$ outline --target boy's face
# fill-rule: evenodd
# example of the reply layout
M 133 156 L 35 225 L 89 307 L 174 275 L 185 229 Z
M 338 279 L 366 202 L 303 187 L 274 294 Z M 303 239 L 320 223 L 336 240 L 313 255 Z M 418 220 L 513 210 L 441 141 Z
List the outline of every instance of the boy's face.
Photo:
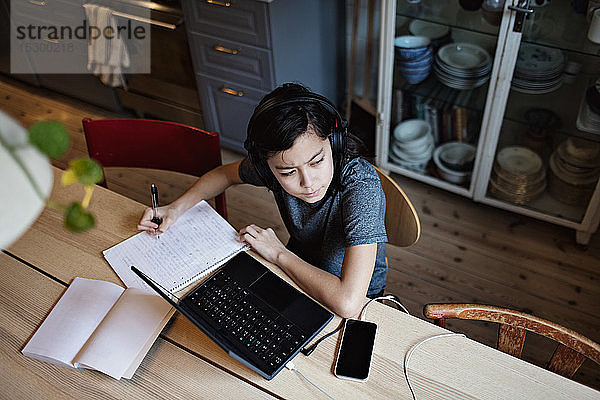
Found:
M 298 137 L 290 149 L 280 152 L 269 158 L 267 162 L 273 174 L 286 192 L 308 203 L 315 203 L 324 197 L 332 181 L 334 170 L 332 151 L 329 139 L 322 139 L 309 127 L 305 133 Z

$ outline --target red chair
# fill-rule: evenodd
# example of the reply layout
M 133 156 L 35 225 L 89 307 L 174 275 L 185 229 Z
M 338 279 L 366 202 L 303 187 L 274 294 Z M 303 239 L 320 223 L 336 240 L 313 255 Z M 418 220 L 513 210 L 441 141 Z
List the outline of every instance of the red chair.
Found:
M 89 156 L 100 163 L 104 167 L 119 167 L 146 168 L 171 171 L 199 176 L 218 166 L 222 165 L 219 136 L 217 132 L 207 132 L 196 128 L 173 122 L 139 119 L 117 119 L 95 120 L 85 117 L 82 121 Z M 215 197 L 216 209 L 223 217 L 227 218 L 225 194 L 222 193 Z M 106 181 L 99 183 L 106 188 Z

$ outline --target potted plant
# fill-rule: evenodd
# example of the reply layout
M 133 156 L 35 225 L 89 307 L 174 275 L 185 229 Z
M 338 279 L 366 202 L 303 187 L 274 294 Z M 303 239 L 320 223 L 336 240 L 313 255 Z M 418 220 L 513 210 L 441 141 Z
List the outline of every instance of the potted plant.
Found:
M 88 209 L 94 186 L 103 179 L 101 166 L 89 158 L 82 158 L 72 161 L 69 169 L 62 174 L 61 183 L 66 185 L 78 182 L 83 185 L 85 192 L 82 200 L 66 205 L 53 202 L 49 199 L 53 183 L 53 174 L 50 164 L 50 158 L 57 158 L 64 154 L 70 145 L 70 139 L 63 125 L 54 121 L 41 121 L 34 124 L 27 130 L 7 114 L 0 110 L 0 181 L 3 193 L 0 197 L 0 248 L 7 248 L 24 233 L 37 217 L 45 206 L 61 209 L 65 212 L 64 224 L 67 229 L 77 232 L 85 231 L 94 226 L 94 219 Z

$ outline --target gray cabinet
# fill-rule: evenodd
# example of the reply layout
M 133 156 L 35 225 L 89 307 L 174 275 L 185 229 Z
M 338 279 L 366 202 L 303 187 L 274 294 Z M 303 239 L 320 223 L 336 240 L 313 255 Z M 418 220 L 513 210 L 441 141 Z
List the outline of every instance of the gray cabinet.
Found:
M 206 129 L 220 132 L 223 147 L 243 152 L 247 123 L 255 107 L 263 96 L 279 85 L 286 82 L 299 82 L 337 103 L 343 94 L 344 70 L 343 2 L 335 0 L 275 0 L 271 2 L 252 0 L 225 1 L 183 0 L 184 14 L 193 61 L 197 76 L 198 90 L 203 109 Z

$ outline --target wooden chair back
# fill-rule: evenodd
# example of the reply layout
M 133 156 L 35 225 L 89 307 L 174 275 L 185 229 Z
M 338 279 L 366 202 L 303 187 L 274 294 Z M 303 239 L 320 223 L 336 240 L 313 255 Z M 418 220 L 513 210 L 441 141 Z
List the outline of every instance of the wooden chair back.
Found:
M 600 344 L 596 343 L 582 335 L 558 324 L 521 312 L 499 307 L 475 304 L 438 304 L 426 304 L 423 313 L 428 318 L 433 319 L 435 324 L 444 327 L 446 319 L 451 318 L 492 322 L 499 324 L 497 348 L 502 351 L 519 358 L 521 357 L 527 331 L 533 332 L 558 342 L 558 346 L 546 366 L 547 369 L 571 379 L 586 358 L 600 364 Z
M 100 163 L 104 167 L 117 167 L 146 168 L 171 171 L 199 176 L 222 164 L 219 136 L 217 132 L 210 132 L 177 123 L 164 121 L 140 119 L 116 119 L 94 120 L 85 117 L 82 121 L 83 129 L 86 139 L 89 156 Z M 215 199 L 216 210 L 225 218 L 227 218 L 225 194 L 221 193 Z M 100 185 L 106 186 L 105 179 Z
M 417 242 L 420 236 L 421 228 L 418 216 L 413 206 L 407 196 L 395 181 L 375 165 L 374 167 L 379 176 L 386 199 L 386 206 L 385 223 L 388 239 L 388 243 L 401 247 L 407 247 Z

